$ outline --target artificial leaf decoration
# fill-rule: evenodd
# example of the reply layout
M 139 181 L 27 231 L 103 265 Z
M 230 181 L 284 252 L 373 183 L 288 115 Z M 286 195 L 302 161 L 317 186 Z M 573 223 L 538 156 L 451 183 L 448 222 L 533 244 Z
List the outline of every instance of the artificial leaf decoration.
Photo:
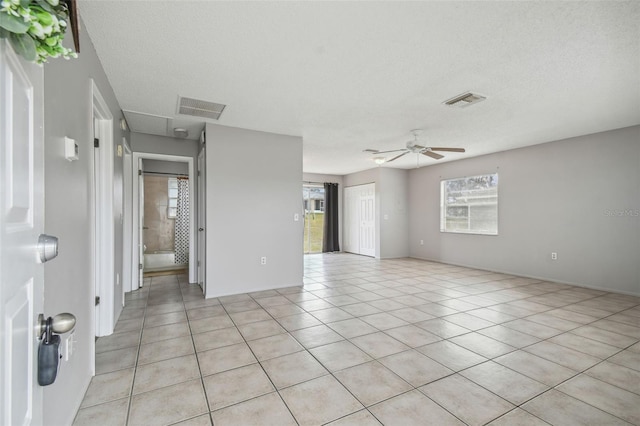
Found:
M 0 13 L 0 27 L 1 27 L 13 33 L 18 34 L 22 34 L 27 32 L 29 28 L 29 24 L 24 21 L 21 17 L 17 17 L 10 14 Z
M 34 41 L 31 37 L 26 34 L 18 34 L 12 33 L 9 38 L 11 44 L 15 51 L 20 55 L 29 61 L 36 61 L 37 56 L 36 45 Z
M 5 38 L 9 32 L 9 40 L 15 51 L 29 61 L 44 63 L 51 57 L 63 57 L 67 59 L 78 56 L 75 52 L 63 46 L 64 35 L 68 26 L 69 10 L 66 2 L 61 2 L 57 0 L 0 0 L 0 37 Z

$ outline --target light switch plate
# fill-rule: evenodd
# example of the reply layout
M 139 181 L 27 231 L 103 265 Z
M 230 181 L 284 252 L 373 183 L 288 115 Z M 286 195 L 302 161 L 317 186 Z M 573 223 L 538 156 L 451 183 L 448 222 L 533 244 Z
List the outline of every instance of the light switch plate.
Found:
M 65 158 L 69 161 L 75 161 L 79 159 L 79 149 L 78 145 L 75 140 L 71 139 L 72 138 L 64 137 L 65 153 Z

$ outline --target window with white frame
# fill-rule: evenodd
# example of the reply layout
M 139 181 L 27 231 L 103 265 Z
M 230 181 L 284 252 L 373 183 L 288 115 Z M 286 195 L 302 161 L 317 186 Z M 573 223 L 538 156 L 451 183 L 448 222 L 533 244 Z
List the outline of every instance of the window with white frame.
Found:
M 177 178 L 168 178 L 168 205 L 167 218 L 175 219 L 177 215 L 177 209 L 178 187 L 178 183 Z
M 441 180 L 441 232 L 463 233 L 489 235 L 498 235 L 498 173 L 490 174 L 445 180 Z

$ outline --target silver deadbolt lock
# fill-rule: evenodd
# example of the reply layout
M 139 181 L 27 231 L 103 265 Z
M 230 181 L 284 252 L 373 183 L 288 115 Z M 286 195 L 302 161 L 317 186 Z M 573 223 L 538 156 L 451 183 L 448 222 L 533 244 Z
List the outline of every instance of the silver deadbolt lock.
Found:
M 44 263 L 57 257 L 58 253 L 58 239 L 57 237 L 44 234 L 40 234 L 38 241 L 38 250 L 40 261 Z

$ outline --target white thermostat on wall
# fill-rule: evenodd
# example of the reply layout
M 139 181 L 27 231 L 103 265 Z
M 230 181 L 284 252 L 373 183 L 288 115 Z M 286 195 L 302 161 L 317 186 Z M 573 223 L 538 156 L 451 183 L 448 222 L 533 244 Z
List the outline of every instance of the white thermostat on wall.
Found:
M 65 150 L 65 158 L 69 161 L 75 161 L 79 159 L 79 149 L 78 145 L 75 140 L 70 138 L 66 137 L 64 138 Z

